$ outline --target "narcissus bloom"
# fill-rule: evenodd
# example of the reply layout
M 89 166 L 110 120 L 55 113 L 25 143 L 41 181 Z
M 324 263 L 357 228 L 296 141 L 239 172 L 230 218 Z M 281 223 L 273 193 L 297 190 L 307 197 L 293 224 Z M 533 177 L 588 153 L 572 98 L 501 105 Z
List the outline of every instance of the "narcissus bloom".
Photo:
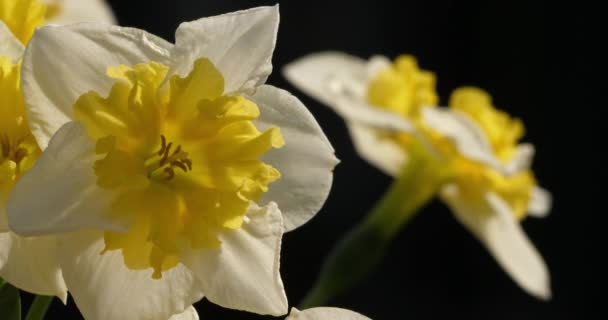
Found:
M 400 56 L 392 63 L 383 57 L 373 57 L 369 62 L 342 53 L 320 53 L 305 57 L 285 67 L 285 76 L 298 87 L 331 107 L 346 120 L 356 148 L 362 157 L 387 174 L 397 178 L 410 157 L 418 157 L 418 150 L 425 150 L 426 158 L 438 163 L 441 170 L 431 170 L 434 177 L 419 178 L 421 189 L 426 181 L 442 180 L 436 192 L 452 210 L 457 219 L 479 239 L 520 286 L 537 297 L 549 298 L 551 294 L 548 271 L 541 257 L 525 235 L 519 222 L 528 215 L 538 217 L 546 215 L 550 207 L 550 194 L 538 186 L 530 167 L 534 150 L 531 144 L 517 144 L 524 133 L 523 123 L 494 108 L 490 96 L 481 89 L 470 87 L 459 88 L 452 93 L 448 108 L 436 107 L 439 101 L 435 88 L 435 75 L 431 72 L 420 69 L 414 56 Z
M 292 308 L 290 315 L 284 320 L 352 320 L 369 320 L 370 318 L 364 316 L 358 313 L 349 310 L 337 308 L 327 307 L 319 307 L 317 308 L 313 308 L 300 311 L 294 308 Z
M 6 201 L 15 184 L 28 169 L 33 165 L 40 155 L 41 151 L 29 128 L 29 122 L 25 110 L 20 81 L 21 60 L 24 49 L 23 44 L 27 43 L 35 29 L 47 22 L 89 21 L 114 22 L 111 12 L 100 0 L 88 1 L 78 0 L 55 2 L 50 7 L 48 3 L 31 0 L 0 0 L 0 181 L 0 277 L 19 288 L 37 294 L 54 295 L 65 301 L 67 297 L 67 290 L 63 280 L 58 261 L 54 254 L 56 243 L 54 237 L 21 238 L 8 230 L 6 211 Z
M 2 101 L 0 108 L 0 276 L 15 286 L 27 291 L 39 294 L 54 295 L 65 301 L 67 293 L 58 264 L 53 254 L 55 244 L 54 239 L 41 239 L 35 238 L 27 239 L 19 237 L 8 230 L 6 211 L 6 202 L 15 184 L 21 177 L 34 163 L 39 156 L 41 152 L 29 128 L 20 85 L 20 61 L 22 48 L 17 41 L 8 30 L 0 28 L 2 38 L 14 39 L 16 46 L 12 49 L 0 51 L 0 93 Z
M 278 7 L 263 7 L 184 23 L 177 29 L 175 46 L 141 30 L 98 24 L 85 24 L 39 28 L 24 54 L 22 81 L 26 107 L 35 139 L 44 151 L 35 165 L 19 180 L 8 202 L 9 225 L 14 231 L 24 236 L 61 235 L 59 261 L 67 287 L 86 319 L 167 319 L 203 297 L 221 306 L 264 314 L 280 315 L 287 314 L 287 302 L 278 267 L 282 232 L 298 227 L 314 216 L 326 199 L 332 180 L 332 171 L 337 162 L 332 147 L 309 111 L 290 93 L 264 84 L 272 69 L 271 61 L 279 22 Z

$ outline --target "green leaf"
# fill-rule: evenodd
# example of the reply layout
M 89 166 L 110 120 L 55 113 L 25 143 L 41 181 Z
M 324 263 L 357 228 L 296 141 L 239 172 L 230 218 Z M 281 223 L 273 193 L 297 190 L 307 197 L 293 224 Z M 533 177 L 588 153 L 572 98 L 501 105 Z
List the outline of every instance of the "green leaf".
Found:
M 34 299 L 26 316 L 25 320 L 40 320 L 44 319 L 45 315 L 49 308 L 52 302 L 54 297 L 48 296 L 37 295 Z
M 7 320 L 21 320 L 21 303 L 20 299 L 19 290 L 7 283 L 0 286 L 0 319 Z

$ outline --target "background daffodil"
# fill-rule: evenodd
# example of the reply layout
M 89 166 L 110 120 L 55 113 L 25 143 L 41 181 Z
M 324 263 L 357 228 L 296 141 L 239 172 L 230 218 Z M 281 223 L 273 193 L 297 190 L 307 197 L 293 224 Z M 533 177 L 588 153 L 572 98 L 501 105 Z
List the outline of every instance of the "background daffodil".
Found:
M 63 25 L 82 22 L 84 21 L 109 23 L 116 24 L 116 19 L 106 0 L 38 0 L 48 6 L 46 15 L 48 22 L 54 24 L 63 24 Z
M 34 167 L 19 181 L 8 202 L 9 226 L 17 233 L 28 236 L 61 235 L 58 257 L 66 285 L 86 319 L 167 319 L 203 297 L 221 306 L 264 314 L 281 315 L 287 313 L 287 303 L 279 271 L 281 234 L 298 227 L 314 216 L 327 197 L 336 160 L 331 146 L 313 117 L 297 99 L 285 91 L 264 84 L 270 72 L 279 19 L 278 6 L 251 9 L 184 23 L 177 29 L 175 46 L 141 30 L 98 24 L 39 28 L 28 46 L 23 61 L 23 89 L 32 132 L 44 152 Z M 31 195 L 43 191 L 45 195 L 31 202 Z
M 0 92 L 2 97 L 0 111 L 0 277 L 16 287 L 36 294 L 56 296 L 66 303 L 67 291 L 55 253 L 56 241 L 52 236 L 23 238 L 9 231 L 7 223 L 6 208 L 6 201 L 15 184 L 28 169 L 33 165 L 40 155 L 40 150 L 36 141 L 31 133 L 22 95 L 21 81 L 21 61 L 25 45 L 31 37 L 35 29 L 46 23 L 62 23 L 86 21 L 113 22 L 114 18 L 111 12 L 104 2 L 95 0 L 42 2 L 34 0 L 1 0 L 0 5 Z
M 40 155 L 40 149 L 30 130 L 29 123 L 24 104 L 21 87 L 21 61 L 24 49 L 21 41 L 28 40 L 30 35 L 20 39 L 13 34 L 11 27 L 18 27 L 16 31 L 35 28 L 45 21 L 44 19 L 27 19 L 19 25 L 11 24 L 11 19 L 25 15 L 35 16 L 38 12 L 34 10 L 48 10 L 44 5 L 35 1 L 0 1 L 0 15 L 3 19 L 0 23 L 0 91 L 2 98 L 2 105 L 0 109 L 0 179 L 0 277 L 17 288 L 40 295 L 56 296 L 66 304 L 68 294 L 57 253 L 58 237 L 53 235 L 34 237 L 21 237 L 8 230 L 6 202 L 14 186 L 19 180 L 34 164 Z M 70 22 L 83 21 L 87 19 L 91 21 L 110 22 L 115 20 L 101 1 L 64 1 L 60 14 L 61 20 L 49 20 L 56 23 L 61 21 Z M 194 320 L 199 318 L 192 306 L 182 313 L 172 316 L 170 320 Z M 40 297 L 33 303 L 48 306 L 50 298 Z M 0 310 L 3 317 L 8 310 Z M 105 11 L 100 11 L 100 5 Z
M 57 259 L 54 255 L 55 241 L 53 237 L 31 238 L 22 238 L 9 231 L 6 210 L 6 202 L 15 184 L 34 163 L 40 154 L 40 150 L 29 129 L 20 84 L 20 61 L 23 48 L 8 29 L 0 28 L 1 38 L 9 40 L 3 43 L 10 44 L 13 39 L 14 47 L 5 47 L 0 54 L 0 92 L 2 96 L 2 104 L 0 111 L 0 277 L 18 288 L 37 294 L 54 295 L 65 301 L 67 297 L 67 290 L 65 286 Z
M 27 44 L 37 27 L 47 24 L 68 24 L 86 21 L 94 22 L 115 23 L 116 20 L 111 10 L 103 0 L 0 0 L 0 19 L 12 32 L 17 39 L 23 44 Z
M 367 61 L 342 53 L 328 52 L 309 55 L 288 65 L 284 69 L 285 76 L 297 87 L 331 107 L 345 119 L 357 150 L 362 157 L 384 172 L 398 179 L 376 211 L 376 217 L 370 217 L 367 224 L 384 224 L 382 237 L 391 238 L 404 222 L 434 195 L 439 196 L 452 210 L 457 219 L 483 243 L 509 275 L 524 289 L 536 297 L 547 299 L 551 296 L 548 271 L 541 257 L 523 232 L 519 222 L 528 214 L 538 217 L 546 215 L 550 207 L 550 194 L 538 186 L 530 169 L 534 148 L 529 144 L 517 144 L 523 134 L 523 126 L 521 122 L 496 109 L 487 93 L 478 88 L 466 87 L 455 90 L 447 108 L 437 106 L 439 101 L 435 89 L 435 74 L 420 68 L 413 56 L 400 56 L 392 63 L 383 57 L 377 56 Z

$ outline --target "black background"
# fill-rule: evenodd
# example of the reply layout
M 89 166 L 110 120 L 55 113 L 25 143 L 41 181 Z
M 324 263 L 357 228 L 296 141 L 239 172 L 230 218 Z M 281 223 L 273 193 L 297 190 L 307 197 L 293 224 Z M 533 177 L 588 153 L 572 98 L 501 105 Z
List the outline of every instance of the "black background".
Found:
M 602 286 L 600 259 L 606 251 L 600 247 L 602 224 L 600 220 L 606 211 L 599 205 L 605 189 L 603 128 L 603 101 L 594 99 L 604 82 L 592 78 L 599 73 L 600 52 L 592 48 L 606 39 L 599 36 L 600 10 L 582 2 L 569 2 L 560 9 L 555 2 L 513 1 L 281 1 L 281 25 L 273 61 L 275 70 L 268 83 L 291 91 L 307 105 L 325 130 L 342 162 L 336 169 L 333 189 L 323 210 L 304 227 L 285 235 L 282 253 L 282 275 L 291 305 L 296 305 L 314 280 L 320 264 L 334 242 L 362 217 L 389 185 L 391 180 L 356 156 L 342 120 L 330 110 L 290 86 L 279 72 L 283 65 L 305 54 L 329 49 L 343 51 L 366 58 L 377 53 L 393 57 L 401 53 L 414 53 L 423 67 L 437 72 L 439 93 L 445 102 L 451 90 L 460 85 L 478 85 L 490 91 L 498 107 L 524 120 L 528 132 L 524 140 L 536 144 L 535 172 L 541 184 L 553 193 L 555 202 L 551 215 L 543 220 L 526 219 L 524 227 L 545 258 L 551 272 L 554 297 L 550 302 L 537 301 L 520 290 L 497 265 L 487 252 L 453 219 L 448 209 L 436 200 L 420 213 L 400 234 L 389 249 L 386 259 L 373 275 L 349 293 L 332 301 L 330 305 L 353 309 L 376 319 L 442 319 L 446 317 L 469 319 L 601 319 L 598 313 Z M 110 0 L 121 25 L 139 27 L 170 40 L 180 22 L 261 5 L 271 5 L 277 1 L 215 0 L 158 0 L 136 1 Z M 203 319 L 271 319 L 224 309 L 202 300 L 196 306 Z M 49 313 L 51 319 L 79 318 L 72 300 L 67 309 L 56 301 Z

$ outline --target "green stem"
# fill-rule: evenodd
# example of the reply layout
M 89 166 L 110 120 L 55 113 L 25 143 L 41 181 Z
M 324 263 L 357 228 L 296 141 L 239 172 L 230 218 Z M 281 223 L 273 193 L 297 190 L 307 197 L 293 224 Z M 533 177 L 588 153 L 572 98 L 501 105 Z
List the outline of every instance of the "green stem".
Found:
M 25 320 L 40 320 L 44 319 L 44 317 L 52 302 L 53 298 L 52 296 L 47 296 L 37 295 L 33 301 L 27 314 Z
M 322 266 L 319 277 L 300 305 L 300 309 L 326 305 L 333 298 L 352 288 L 366 276 L 381 262 L 387 247 L 403 226 L 408 223 L 415 214 L 434 197 L 440 184 L 446 179 L 446 174 L 438 162 L 422 151 L 411 154 L 407 165 L 398 179 L 394 181 L 390 188 L 364 220 L 353 228 L 334 248 Z

